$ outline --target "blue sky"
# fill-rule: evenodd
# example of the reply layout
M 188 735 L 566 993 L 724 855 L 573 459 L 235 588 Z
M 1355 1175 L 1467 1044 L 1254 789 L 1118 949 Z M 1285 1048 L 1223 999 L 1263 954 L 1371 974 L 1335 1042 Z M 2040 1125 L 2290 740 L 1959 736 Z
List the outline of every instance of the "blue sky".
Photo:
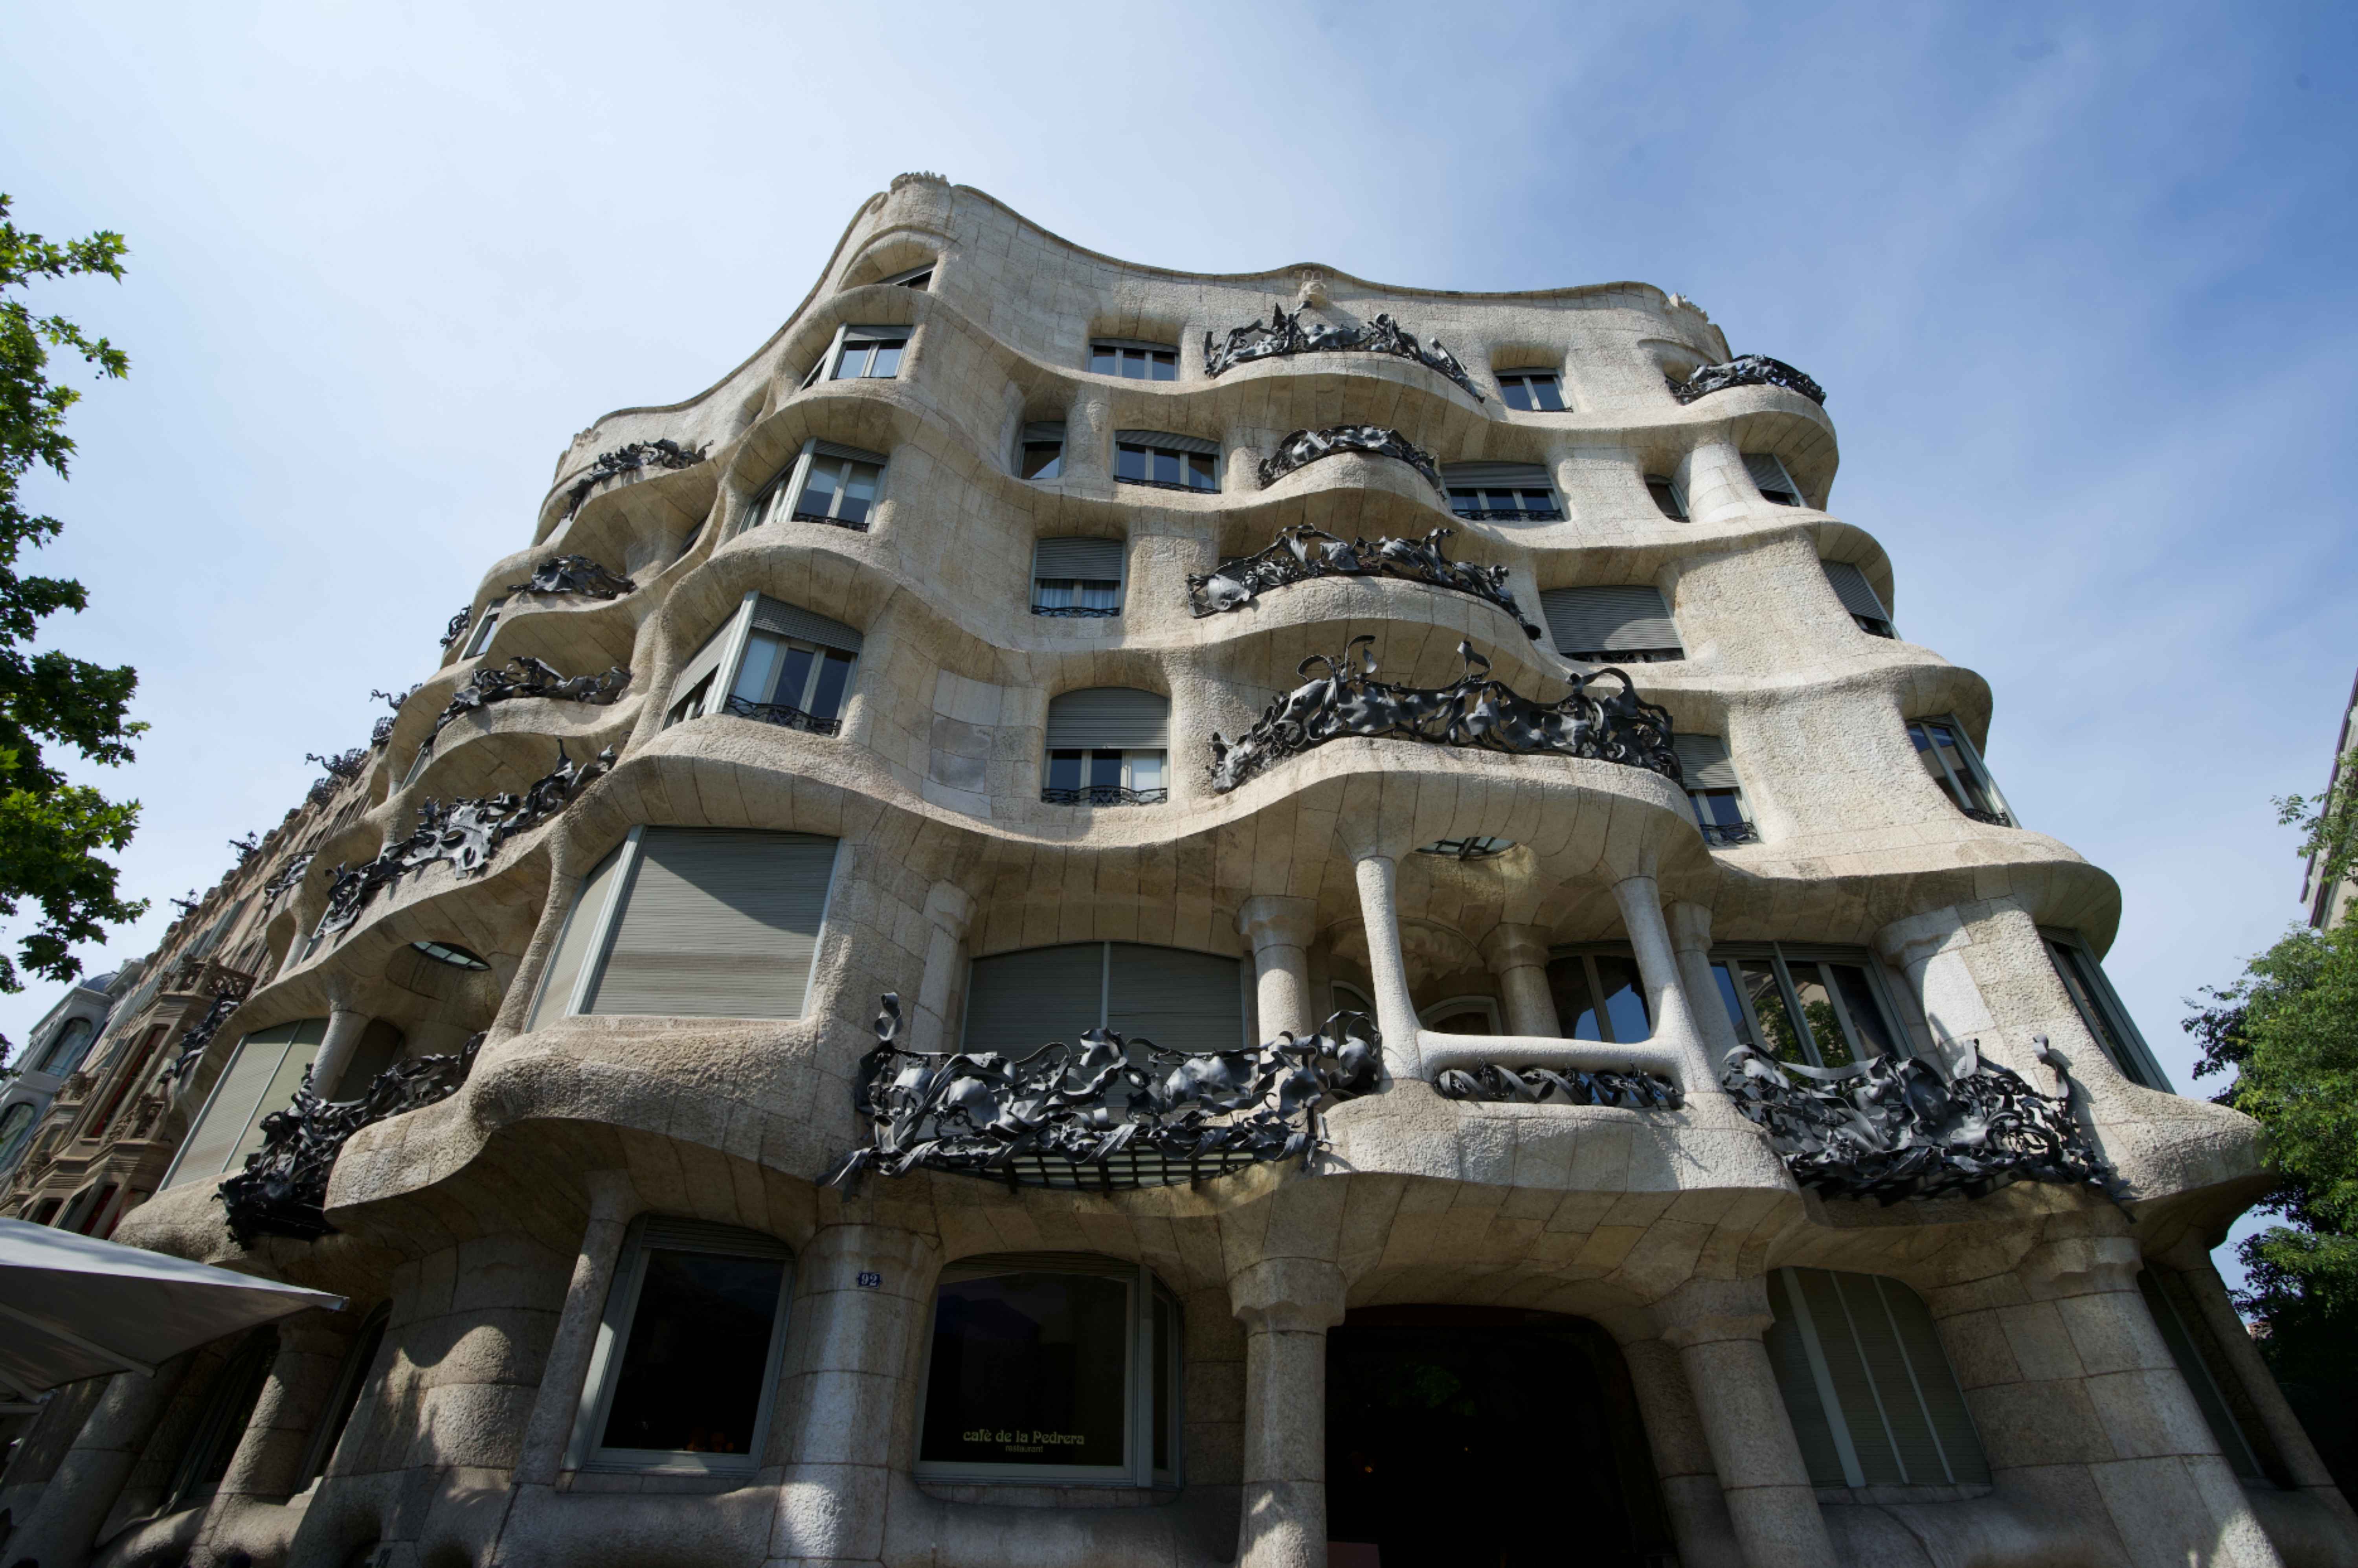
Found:
M 2183 1088 L 2182 996 L 2229 977 L 2298 915 L 2299 868 L 2268 797 L 2320 785 L 2358 653 L 2351 615 L 2352 229 L 2353 12 L 2326 5 L 1428 7 L 1422 5 L 960 7 L 907 3 L 858 16 L 840 6 L 16 6 L 0 64 L 0 178 L 22 223 L 56 236 L 109 225 L 130 238 L 129 281 L 43 292 L 131 351 L 134 373 L 77 409 L 75 479 L 31 488 L 69 530 L 41 565 L 81 576 L 94 601 L 58 642 L 142 670 L 140 761 L 101 782 L 146 807 L 124 879 L 157 912 L 91 956 L 93 968 L 151 946 L 177 894 L 219 876 L 231 836 L 273 824 L 317 773 L 301 759 L 364 739 L 373 687 L 399 688 L 430 669 L 437 633 L 491 558 L 522 546 L 557 453 L 600 411 L 698 392 L 767 336 L 801 298 L 856 205 L 904 168 L 938 169 L 1088 247 L 1176 267 L 1233 272 L 1306 260 L 1416 286 L 1507 290 L 1638 277 L 1695 297 L 1742 351 L 1787 358 L 1826 384 L 1844 457 L 1832 507 L 1890 550 L 1902 633 L 1987 676 L 1997 697 L 1988 756 L 2014 806 L 2120 879 L 2126 914 L 2107 969 Z M 0 1028 L 19 1041 L 55 989 L 0 999 Z

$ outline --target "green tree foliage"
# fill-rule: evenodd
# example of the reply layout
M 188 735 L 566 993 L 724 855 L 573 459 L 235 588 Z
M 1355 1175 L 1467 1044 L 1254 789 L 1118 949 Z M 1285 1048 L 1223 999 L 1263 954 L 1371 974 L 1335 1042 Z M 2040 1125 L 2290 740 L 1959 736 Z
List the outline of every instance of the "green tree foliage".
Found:
M 44 743 L 70 747 L 88 761 L 110 766 L 132 760 L 131 740 L 146 726 L 125 719 L 137 676 L 129 666 L 109 668 L 50 649 L 34 653 L 28 647 L 47 616 L 86 608 L 86 589 L 70 579 L 19 575 L 20 557 L 57 537 L 60 521 L 27 511 L 19 495 L 20 481 L 38 464 L 64 479 L 75 444 L 64 432 L 65 416 L 81 393 L 49 378 L 50 351 L 72 351 L 102 376 L 121 378 L 129 366 L 124 352 L 59 315 L 37 316 L 22 297 L 29 282 L 86 275 L 122 278 L 123 237 L 106 231 L 60 244 L 21 231 L 9 219 L 10 199 L 0 194 L 0 916 L 15 915 L 25 899 L 38 905 L 38 924 L 20 937 L 15 957 L 0 950 L 0 990 L 21 990 L 25 970 L 60 981 L 80 972 L 72 946 L 102 937 L 106 924 L 135 920 L 146 907 L 118 896 L 116 870 L 99 852 L 122 850 L 136 827 L 138 803 L 108 801 L 96 788 L 70 784 L 43 753 Z

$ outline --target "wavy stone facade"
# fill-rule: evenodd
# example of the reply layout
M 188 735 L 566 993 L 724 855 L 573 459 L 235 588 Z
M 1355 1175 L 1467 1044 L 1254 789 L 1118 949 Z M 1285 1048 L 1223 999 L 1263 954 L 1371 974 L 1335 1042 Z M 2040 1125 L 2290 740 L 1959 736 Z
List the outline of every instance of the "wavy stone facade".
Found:
M 1986 685 L 1890 631 L 1893 571 L 1871 534 L 1826 512 L 1837 447 L 1806 375 L 1730 349 L 1692 304 L 1636 283 L 1496 297 L 1384 287 L 1313 267 L 1214 278 L 1113 262 L 1046 234 L 979 192 L 907 175 L 860 211 L 818 286 L 768 345 L 698 398 L 604 417 L 564 455 L 526 547 L 489 568 L 435 675 L 406 698 L 366 782 L 371 807 L 319 847 L 254 991 L 206 1050 L 180 1166 L 118 1238 L 344 1293 L 352 1308 L 56 1400 L 0 1487 L 8 1563 L 341 1564 L 1281 1564 L 1580 1561 L 1640 1564 L 2348 1563 L 2353 1523 L 2236 1322 L 2206 1250 L 2266 1184 L 2252 1122 L 2168 1091 L 2095 968 L 2120 914 L 2113 881 L 2009 812 L 1983 763 Z M 356 1055 L 393 1030 L 405 1060 L 481 1043 L 455 1094 L 330 1139 L 319 1234 L 230 1234 L 217 1177 L 263 1139 L 255 1049 L 357 1100 Z M 1481 577 L 1301 568 L 1205 614 L 1199 580 L 1306 525 L 1335 542 L 1431 541 Z M 1882 1132 L 1835 1133 L 1805 1162 L 1747 1117 L 1760 1095 L 1852 1126 L 1915 1127 L 1874 1158 L 1942 1177 L 1845 1197 L 1840 1177 Z M 1988 1173 L 2009 1132 L 1945 1112 L 1947 1085 L 2033 1110 L 2099 1168 Z M 1130 1127 L 1147 1108 L 1203 1134 L 1255 1115 L 1288 1130 L 1209 1169 Z M 927 1162 L 933 1134 L 999 1141 L 979 1176 Z M 1379 721 L 1338 662 L 1371 656 L 1402 697 Z M 1214 773 L 1215 738 L 1270 741 L 1264 762 Z M 911 1157 L 845 1173 L 874 1137 Z

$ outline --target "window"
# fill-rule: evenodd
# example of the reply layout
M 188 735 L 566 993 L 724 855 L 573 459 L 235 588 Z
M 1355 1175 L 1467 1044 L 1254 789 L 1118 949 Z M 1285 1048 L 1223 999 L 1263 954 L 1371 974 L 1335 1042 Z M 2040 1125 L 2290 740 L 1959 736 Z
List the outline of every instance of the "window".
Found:
M 1732 1027 L 1741 1042 L 1785 1062 L 1821 1067 L 1837 1067 L 1872 1056 L 1906 1054 L 1880 977 L 1880 967 L 1863 949 L 1801 946 L 1780 944 L 1728 944 L 1714 947 L 1710 959 L 1714 979 Z
M 823 440 L 806 440 L 797 460 L 763 488 L 731 526 L 730 536 L 787 517 L 865 531 L 871 526 L 887 460 L 885 455 Z
M 1250 968 L 1236 958 L 1192 950 L 1120 942 L 1089 942 L 1024 950 L 976 959 L 970 966 L 962 1049 L 1026 1055 L 1052 1039 L 1072 1040 L 1094 1025 L 1147 1040 L 1165 1050 L 1198 1054 L 1236 1050 L 1252 1043 Z
M 1217 444 L 1199 438 L 1144 430 L 1120 430 L 1116 432 L 1115 477 L 1118 481 L 1173 490 L 1206 492 L 1217 490 Z
M 1543 371 L 1517 371 L 1500 373 L 1498 377 L 1502 399 L 1509 408 L 1524 411 L 1563 411 L 1568 407 L 1561 395 L 1559 377 L 1555 373 Z
M 389 1305 L 379 1305 L 364 1320 L 339 1369 L 333 1392 L 308 1449 L 298 1484 L 306 1487 L 325 1473 L 363 1392 L 382 1346 L 389 1320 Z
M 38 1116 L 38 1109 L 29 1102 L 19 1101 L 0 1113 L 0 1173 L 13 1167 L 29 1139 Z
M 1763 498 L 1776 504 L 1791 507 L 1803 507 L 1806 503 L 1800 486 L 1794 481 L 1779 458 L 1772 453 L 1743 453 L 1742 459 L 1747 470 Z
M 1716 847 L 1758 842 L 1759 835 L 1749 816 L 1725 739 L 1714 735 L 1679 733 L 1672 736 L 1672 747 L 1682 764 L 1683 782 L 1696 821 L 1706 844 Z
M 1476 836 L 1458 838 L 1441 839 L 1419 848 L 1418 852 L 1467 860 L 1493 858 L 1515 847 L 1515 841 L 1489 836 Z
M 2165 1093 L 2173 1092 L 2169 1081 L 2143 1040 L 2131 1017 L 2106 978 L 2096 957 L 2078 933 L 2040 928 L 2053 966 L 2089 1032 L 2118 1070 L 2133 1083 Z
M 1989 1466 L 1930 1312 L 1916 1293 L 1897 1281 L 1868 1275 L 1787 1267 L 1770 1271 L 1766 1285 L 1775 1320 L 1764 1340 L 1812 1484 L 1823 1487 L 1981 1485 L 1990 1481 Z
M 1498 1003 L 1494 998 L 1478 995 L 1468 995 L 1444 1000 L 1422 1010 L 1419 1017 L 1420 1024 L 1425 1029 L 1441 1033 L 1480 1035 L 1497 1035 L 1503 1033 Z
M 1036 615 L 1070 618 L 1109 618 L 1120 614 L 1125 551 L 1123 540 L 1066 537 L 1040 540 L 1035 544 L 1032 612 Z
M 1556 498 L 1547 468 L 1539 464 L 1492 462 L 1466 462 L 1444 465 L 1444 481 L 1454 514 L 1467 520 L 1520 523 L 1563 520 L 1563 513 Z
M 1165 772 L 1169 701 L 1160 694 L 1125 687 L 1101 687 L 1065 693 L 1050 701 L 1046 729 L 1046 775 L 1041 799 L 1058 805 L 1120 806 L 1163 804 L 1168 797 Z
M 290 1105 L 325 1036 L 327 1019 L 317 1018 L 283 1024 L 243 1036 L 230 1057 L 190 1129 L 163 1184 L 167 1188 L 194 1181 L 218 1179 L 243 1167 L 245 1158 L 260 1149 L 265 1139 L 259 1123 L 265 1116 Z
M 1683 491 L 1673 478 L 1648 474 L 1644 481 L 1650 495 L 1661 514 L 1671 520 L 1682 522 L 1690 521 Z
M 471 951 L 455 944 L 422 939 L 411 942 L 413 948 L 438 963 L 470 971 L 487 971 L 491 967 L 488 962 Z
M 549 961 L 532 1015 L 532 1026 L 569 1014 L 791 1019 L 802 1017 L 837 858 L 837 839 L 802 833 L 641 827 L 587 877 Z
M 217 1370 L 206 1390 L 202 1411 L 186 1439 L 159 1514 L 178 1512 L 210 1498 L 224 1476 L 250 1422 L 277 1353 L 276 1330 L 265 1327 L 254 1330 Z
M 1090 348 L 1089 369 L 1092 373 L 1132 379 L 1168 382 L 1177 380 L 1177 351 L 1175 346 L 1120 339 L 1094 339 Z
M 879 280 L 882 286 L 905 287 L 920 291 L 928 291 L 934 270 L 934 264 L 929 262 L 924 265 Z
M 498 624 L 505 600 L 504 595 L 489 601 L 471 635 L 465 645 L 462 656 L 466 658 L 478 657 L 485 651 Z
M 746 594 L 736 615 L 716 631 L 674 678 L 665 727 L 720 712 L 826 736 L 839 732 L 864 637 L 857 629 L 756 591 Z
M 1821 564 L 1841 603 L 1862 631 L 1875 636 L 1896 639 L 1896 631 L 1888 611 L 1860 568 L 1853 563 L 1822 560 Z
M 1019 476 L 1026 480 L 1050 480 L 1061 478 L 1066 427 L 1062 421 L 1028 423 L 1023 426 L 1019 439 L 1017 470 Z
M 618 1264 L 593 1350 L 568 1458 L 575 1469 L 750 1475 L 756 1466 L 771 1413 L 786 1322 L 793 1259 L 785 1245 L 763 1234 L 698 1221 L 646 1216 L 635 1223 Z
M 81 1063 L 95 1035 L 95 1025 L 89 1018 L 78 1017 L 68 1020 L 42 1057 L 38 1071 L 60 1076 L 71 1073 Z
M 1561 1028 L 1565 1038 L 1632 1044 L 1651 1038 L 1652 1025 L 1642 980 L 1630 949 L 1625 944 L 1578 948 L 1552 956 L 1546 970 Z
M 1017 1253 L 964 1259 L 946 1266 L 936 1289 L 935 1318 L 920 1417 L 918 1474 L 1038 1483 L 1088 1479 L 1173 1487 L 1179 1482 L 1181 1316 L 1176 1299 L 1142 1266 L 1087 1254 Z
M 829 380 L 896 377 L 911 330 L 907 327 L 852 327 L 843 330 Z
M 2166 1346 L 2229 1465 L 2242 1480 L 2257 1483 L 2269 1479 L 2252 1443 L 2212 1371 L 2212 1359 L 2219 1351 L 2199 1310 L 2190 1301 L 2181 1312 L 2179 1300 L 2186 1293 L 2181 1281 L 2164 1278 L 2156 1269 L 2141 1269 L 2136 1282 Z
M 1966 737 L 1963 729 L 1953 718 L 1909 720 L 1907 730 L 1928 773 L 1963 815 L 1978 822 L 2002 827 L 2016 826 L 1986 770 Z
M 1558 651 L 1569 659 L 1605 663 L 1656 662 L 1684 659 L 1684 652 L 1667 602 L 1660 590 L 1647 584 L 1550 589 L 1540 594 L 1541 611 Z

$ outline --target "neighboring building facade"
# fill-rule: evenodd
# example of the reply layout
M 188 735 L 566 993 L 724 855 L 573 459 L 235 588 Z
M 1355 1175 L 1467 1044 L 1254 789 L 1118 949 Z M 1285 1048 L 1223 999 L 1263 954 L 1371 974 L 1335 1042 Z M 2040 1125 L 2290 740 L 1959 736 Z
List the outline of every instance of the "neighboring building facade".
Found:
M 102 1032 L 116 1001 L 136 981 L 136 965 L 111 972 L 80 979 L 32 1030 L 11 1074 L 0 1089 L 0 1176 L 13 1170 L 30 1146 L 37 1123 L 68 1077 L 79 1068 Z
M 54 1399 L 0 1484 L 6 1563 L 342 1564 L 1410 1564 L 1579 1560 L 1622 1564 L 2293 1563 L 2358 1551 L 2352 1518 L 2237 1324 L 2207 1250 L 2268 1183 L 2248 1119 L 2172 1093 L 2100 969 L 2120 914 L 2112 879 L 2017 820 L 1985 761 L 1985 683 L 1897 636 L 1893 569 L 1872 535 L 1827 513 L 1834 432 L 1806 376 L 1730 350 L 1693 306 L 1637 283 L 1491 297 L 1386 287 L 1313 268 L 1213 278 L 1085 253 L 970 189 L 906 175 L 857 214 L 821 281 L 773 341 L 700 397 L 603 418 L 562 457 L 528 547 L 495 564 L 279 913 L 261 922 L 253 992 L 198 1056 L 190 1130 L 120 1238 L 343 1293 L 352 1306 Z M 262 1128 L 306 1070 L 345 1102 Z
M 2345 876 L 2328 884 L 2322 878 L 2320 860 L 2312 855 L 2305 870 L 2302 896 L 2310 926 L 2320 931 L 2339 925 L 2347 917 L 2353 895 L 2358 893 L 2358 881 Z M 2342 721 L 2323 801 L 2330 801 L 2345 788 L 2345 771 L 2353 765 L 2353 726 L 2358 726 L 2358 679 L 2353 679 L 2353 690 Z

